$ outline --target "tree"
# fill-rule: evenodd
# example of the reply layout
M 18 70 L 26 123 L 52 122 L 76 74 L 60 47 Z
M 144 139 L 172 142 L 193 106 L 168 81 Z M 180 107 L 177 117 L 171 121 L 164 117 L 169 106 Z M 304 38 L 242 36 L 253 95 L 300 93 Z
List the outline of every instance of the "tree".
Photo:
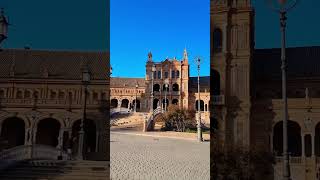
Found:
M 196 122 L 195 121 L 195 112 L 191 110 L 186 110 L 188 109 L 181 108 L 177 105 L 171 105 L 168 107 L 168 111 L 164 114 L 163 119 L 163 120 L 165 123 L 166 129 L 175 130 L 180 132 L 184 132 L 187 126 L 188 127 L 194 127 Z

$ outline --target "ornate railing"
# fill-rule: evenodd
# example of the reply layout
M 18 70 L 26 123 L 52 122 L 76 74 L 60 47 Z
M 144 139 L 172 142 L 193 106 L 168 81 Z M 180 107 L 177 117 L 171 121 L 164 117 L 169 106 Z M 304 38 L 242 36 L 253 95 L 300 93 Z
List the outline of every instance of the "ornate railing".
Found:
M 4 150 L 0 153 L 0 160 L 10 160 L 19 161 L 31 159 L 53 160 L 57 160 L 59 156 L 62 156 L 62 159 L 68 159 L 68 155 L 65 152 L 53 147 L 44 145 L 40 145 L 36 144 L 38 145 L 24 145 Z
M 224 105 L 225 103 L 225 96 L 223 95 L 214 95 L 212 98 L 213 105 Z
M 1 98 L 0 101 L 1 106 L 4 107 L 12 107 L 10 106 L 19 107 L 38 107 L 55 106 L 61 108 L 61 107 L 68 108 L 77 107 L 77 108 L 81 107 L 82 103 L 81 101 L 71 101 L 64 99 L 44 99 L 24 98 L 18 99 L 16 98 Z M 87 100 L 88 106 L 97 105 L 102 105 L 102 102 L 104 101 L 98 100 Z
M 301 164 L 302 162 L 302 157 L 290 157 L 289 159 L 290 163 L 295 164 Z M 278 156 L 275 158 L 277 164 L 278 163 L 282 163 L 283 161 L 283 157 L 282 156 Z

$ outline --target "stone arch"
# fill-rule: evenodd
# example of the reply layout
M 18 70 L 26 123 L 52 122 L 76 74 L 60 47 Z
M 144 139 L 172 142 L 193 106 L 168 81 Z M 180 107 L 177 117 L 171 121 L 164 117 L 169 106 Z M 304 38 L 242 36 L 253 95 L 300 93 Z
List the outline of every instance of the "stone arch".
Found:
M 58 139 L 61 127 L 62 127 L 61 123 L 57 120 L 52 118 L 47 118 L 45 119 L 41 119 L 37 124 L 36 145 L 37 144 L 42 144 L 51 146 L 56 147 L 58 144 Z
M 179 85 L 176 83 L 175 82 L 172 86 L 172 90 L 175 91 L 179 91 Z
M 291 137 L 289 138 L 288 139 L 288 150 L 290 154 L 291 152 L 291 156 L 301 156 L 302 154 L 301 134 L 301 127 L 298 123 L 294 121 L 288 120 L 288 137 Z M 283 121 L 280 121 L 276 123 L 273 128 L 273 150 L 277 156 L 281 156 L 283 152 Z
M 115 99 L 111 99 L 110 107 L 113 108 L 117 108 L 118 106 L 118 100 L 114 98 Z
M 24 120 L 20 118 L 16 117 L 9 117 L 11 118 L 6 118 L 1 124 L 1 135 L 0 133 L 1 139 L 2 139 L 7 142 L 6 144 L 6 148 L 10 148 L 21 145 L 24 145 L 25 137 L 25 133 L 26 125 Z
M 160 85 L 158 84 L 154 84 L 153 87 L 154 92 L 160 92 Z
M 213 69 L 211 69 L 210 76 L 211 77 L 210 88 L 212 90 L 212 94 L 215 95 L 220 95 L 221 90 L 220 89 L 220 76 L 219 72 Z
M 200 100 L 200 111 L 204 111 L 204 101 L 202 100 Z M 198 105 L 199 101 L 197 100 L 196 99 L 195 106 L 197 112 L 199 110 Z
M 129 100 L 127 99 L 122 99 L 121 103 L 121 107 L 128 108 L 129 108 Z
M 84 152 L 95 152 L 96 150 L 96 133 L 97 127 L 95 121 L 90 119 L 86 119 L 84 122 L 84 127 L 83 125 L 84 133 Z M 78 151 L 79 135 L 81 120 L 82 119 L 77 119 L 79 120 L 74 121 L 72 125 L 72 146 L 73 152 L 77 152 Z

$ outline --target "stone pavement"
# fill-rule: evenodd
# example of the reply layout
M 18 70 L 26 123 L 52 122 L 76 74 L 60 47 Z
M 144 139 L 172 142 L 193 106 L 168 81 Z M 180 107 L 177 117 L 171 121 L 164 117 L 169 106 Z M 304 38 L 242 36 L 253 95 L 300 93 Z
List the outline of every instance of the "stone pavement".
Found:
M 210 180 L 210 146 L 209 141 L 201 143 L 194 141 L 179 139 L 175 139 L 157 136 L 156 137 L 148 136 L 135 135 L 127 133 L 119 133 L 111 131 L 111 140 L 110 144 L 111 152 L 111 179 L 114 180 L 181 180 Z

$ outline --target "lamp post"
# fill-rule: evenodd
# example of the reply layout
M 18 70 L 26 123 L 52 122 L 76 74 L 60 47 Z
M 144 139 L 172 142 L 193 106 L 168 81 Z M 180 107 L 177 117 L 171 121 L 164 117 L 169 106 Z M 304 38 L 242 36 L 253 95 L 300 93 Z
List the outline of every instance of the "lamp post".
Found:
M 165 86 L 164 84 L 165 88 L 165 93 L 164 106 L 165 104 L 164 110 L 166 113 L 167 109 L 167 94 L 169 82 L 169 80 L 167 79 L 164 80 Z
M 282 87 L 283 109 L 283 179 L 286 180 L 291 180 L 290 165 L 289 159 L 288 142 L 288 110 L 286 88 L 287 84 L 286 80 L 287 76 L 287 69 L 286 54 L 285 56 L 286 50 L 286 19 L 287 21 L 286 13 L 291 9 L 296 6 L 298 0 L 268 0 L 268 2 L 271 8 L 275 11 L 280 14 L 280 19 L 281 41 L 281 59 L 282 65 L 281 63 L 282 79 Z
M 77 160 L 84 160 L 83 147 L 84 149 L 84 132 L 85 134 L 84 127 L 84 122 L 86 118 L 86 113 L 87 89 L 88 85 L 90 81 L 90 73 L 86 64 L 82 71 L 82 82 L 84 89 L 84 94 L 83 111 L 80 127 L 79 136 L 79 142 L 78 149 Z
M 201 122 L 201 118 L 200 101 L 200 66 L 201 60 L 200 58 L 196 58 L 196 60 L 195 60 L 197 65 L 198 75 L 198 110 L 197 115 L 198 113 L 197 120 L 197 137 L 199 142 L 202 142 L 203 140 L 202 135 Z
M 9 24 L 7 19 L 4 14 L 4 10 L 5 9 L 1 8 L 0 15 L 0 44 L 1 44 L 3 40 L 7 39 L 8 33 L 8 26 Z
M 137 109 L 137 95 L 138 83 L 136 83 L 135 88 L 136 88 L 135 95 L 135 101 L 134 106 L 135 104 L 134 108 L 134 112 L 138 112 L 136 111 Z

